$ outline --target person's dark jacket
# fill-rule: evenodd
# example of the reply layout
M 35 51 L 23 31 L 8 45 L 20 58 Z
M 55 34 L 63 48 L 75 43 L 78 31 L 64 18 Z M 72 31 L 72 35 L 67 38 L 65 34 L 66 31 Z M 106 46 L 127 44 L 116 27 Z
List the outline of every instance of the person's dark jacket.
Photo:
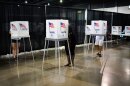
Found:
M 71 55 L 73 55 L 74 57 L 75 53 L 76 40 L 75 34 L 71 27 L 69 27 L 69 31 L 68 36 L 69 43 Z M 69 55 L 68 47 L 67 40 L 65 43 L 65 50 L 67 55 Z

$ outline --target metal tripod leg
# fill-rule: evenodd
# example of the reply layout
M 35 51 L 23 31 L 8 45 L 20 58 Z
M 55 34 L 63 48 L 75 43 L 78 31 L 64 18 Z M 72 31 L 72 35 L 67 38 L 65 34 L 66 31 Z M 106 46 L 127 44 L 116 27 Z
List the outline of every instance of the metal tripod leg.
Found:
M 48 55 L 48 50 L 49 44 L 49 40 L 47 40 L 47 57 Z
M 19 48 L 19 44 L 17 39 L 16 41 L 16 47 L 17 55 L 16 53 L 17 57 L 17 69 L 18 79 L 20 77 L 19 74 L 18 66 L 19 64 L 19 60 L 18 62 L 19 58 L 18 55 L 19 51 L 18 53 Z
M 89 50 L 90 48 L 90 44 L 89 46 L 91 39 L 92 36 L 90 34 L 89 38 L 89 42 L 87 46 L 87 54 Z
M 69 58 L 71 62 L 71 66 L 73 66 L 72 63 L 72 58 L 71 60 L 72 57 L 71 56 L 70 47 L 68 39 L 67 40 L 68 47 L 69 55 L 70 58 Z
M 87 35 L 85 35 L 84 44 L 84 58 L 86 55 L 87 49 L 86 51 L 87 45 Z
M 111 33 L 111 35 L 111 48 L 113 45 L 112 46 L 113 43 L 112 39 L 113 37 Z
M 55 63 L 57 66 L 58 62 L 57 64 L 58 59 L 57 61 L 58 53 L 58 40 L 55 40 Z M 55 72 L 57 72 L 56 69 Z
M 92 56 L 94 59 L 94 36 L 92 36 Z
M 45 54 L 46 50 L 46 42 L 47 40 L 45 38 L 44 48 L 43 59 L 43 63 L 45 59 L 45 55 L 46 53 Z
M 45 58 L 45 56 L 46 52 L 45 54 L 46 50 L 46 42 L 47 40 L 45 38 L 44 49 L 43 57 L 42 64 L 42 75 L 43 73 L 43 69 L 44 63 L 43 65 Z
M 34 57 L 34 55 L 32 51 L 32 46 L 31 41 L 29 36 L 29 40 L 31 49 L 32 56 L 33 58 L 34 63 L 35 62 Z
M 107 36 L 105 36 L 106 40 L 106 50 L 108 46 L 107 43 Z
M 12 38 L 11 40 L 10 50 L 9 61 L 9 65 L 11 63 L 10 58 L 11 60 L 11 54 L 12 42 Z
M 25 64 L 26 62 L 26 51 L 25 53 L 26 49 L 25 45 L 26 47 L 25 43 L 25 39 L 23 38 L 24 49 L 24 53 L 25 57 L 24 55 L 25 59 Z
M 19 59 L 18 55 L 19 51 L 18 53 L 19 44 L 18 46 L 18 40 L 16 40 L 16 49 L 17 53 L 16 51 L 17 55 L 16 53 L 17 57 L 17 66 L 18 64 L 18 59 Z
M 59 40 L 58 43 L 58 52 L 59 64 L 59 76 L 61 72 L 60 64 L 61 64 L 60 52 L 59 45 Z

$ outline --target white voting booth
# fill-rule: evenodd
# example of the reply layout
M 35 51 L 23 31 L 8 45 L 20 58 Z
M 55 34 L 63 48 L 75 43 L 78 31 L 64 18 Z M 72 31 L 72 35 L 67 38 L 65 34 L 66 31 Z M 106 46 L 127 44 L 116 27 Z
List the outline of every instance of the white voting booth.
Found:
M 55 39 L 61 39 L 68 38 L 68 20 L 46 20 L 46 38 Z
M 49 41 L 47 42 L 52 41 L 56 42 L 55 43 L 55 58 L 58 57 L 59 57 L 59 71 L 60 69 L 60 57 L 59 42 L 62 41 L 67 41 L 68 45 L 69 45 L 68 41 L 68 36 L 69 22 L 68 20 L 56 19 L 49 19 L 51 20 L 46 20 L 46 35 L 44 49 L 43 61 L 44 63 L 45 53 L 45 48 L 49 46 L 46 46 L 46 42 Z M 70 58 L 71 59 L 70 51 L 70 47 L 68 46 Z M 43 65 L 42 66 L 43 68 Z
M 114 35 L 121 35 L 122 30 L 122 26 L 112 26 L 111 34 Z
M 107 21 L 104 21 L 104 20 L 93 20 L 91 21 L 91 25 L 87 25 L 85 26 L 85 40 L 84 43 L 87 43 L 87 41 L 88 39 L 87 39 L 87 35 L 90 35 L 90 37 L 89 37 L 89 43 L 90 43 L 90 41 L 92 39 L 92 55 L 93 55 L 93 49 L 94 49 L 94 40 L 96 40 L 94 39 L 94 36 L 105 36 L 106 40 L 107 40 L 106 33 L 107 32 Z M 102 66 L 102 68 L 101 68 L 101 73 L 102 73 L 104 67 L 104 64 L 105 62 L 102 63 L 103 66 Z M 104 48 L 103 48 L 103 58 L 104 58 Z M 89 45 L 88 45 L 87 50 L 89 50 Z M 107 43 L 106 43 L 106 47 L 107 47 Z M 88 52 L 88 51 L 87 51 Z
M 107 29 L 107 21 L 97 20 L 93 20 L 95 21 L 91 21 L 92 29 L 94 29 L 94 31 L 92 31 L 92 34 L 99 35 L 106 35 Z
M 25 43 L 24 38 L 28 38 L 30 43 L 31 51 L 32 52 L 32 47 L 29 33 L 29 22 L 27 21 L 11 21 L 10 23 L 10 27 L 11 41 L 12 44 L 12 38 L 14 41 L 15 39 L 18 47 L 18 40 L 22 38 L 23 38 L 24 48 L 24 53 L 25 51 Z M 33 62 L 34 61 L 34 57 L 33 52 L 32 54 L 33 58 Z M 17 57 L 17 61 L 18 63 L 18 59 Z M 18 58 L 18 53 L 17 56 Z M 10 53 L 11 53 L 11 52 L 10 51 Z
M 122 36 L 130 36 L 130 26 L 125 26 L 125 29 L 123 30 L 123 34 L 120 35 Z
M 125 26 L 125 34 L 126 36 L 130 36 L 130 26 Z
M 85 28 L 85 39 L 84 43 L 87 42 L 87 35 L 90 35 L 89 42 L 90 43 L 91 36 L 94 35 L 96 36 L 101 35 L 99 36 L 104 35 L 105 37 L 107 30 L 107 21 L 99 20 L 93 20 L 92 22 L 91 20 L 91 25 L 86 25 Z
M 94 29 L 94 33 L 93 31 L 92 36 L 103 36 L 106 38 L 106 42 L 107 40 L 106 34 L 107 32 L 107 21 L 101 20 L 94 20 L 92 21 L 91 22 L 92 28 Z M 102 63 L 102 66 L 100 72 L 100 73 L 104 73 L 103 72 L 105 65 L 106 60 L 104 56 L 104 45 L 103 48 L 103 58 L 102 56 L 103 59 L 101 65 Z M 94 44 L 94 37 L 92 39 L 93 46 L 92 47 L 92 52 L 93 54 Z M 106 49 L 107 47 L 107 42 L 106 43 Z
M 11 38 L 21 38 L 30 37 L 29 32 L 29 25 L 28 21 L 12 21 L 14 22 L 10 22 L 10 26 Z
M 119 37 L 122 33 L 122 26 L 112 26 L 111 29 L 111 39 L 112 41 L 113 35 L 116 35 L 117 37 L 117 45 L 118 43 L 118 35 Z M 112 42 L 111 41 L 111 46 L 112 46 Z
M 90 34 L 94 31 L 92 31 L 92 26 L 90 25 L 86 25 L 85 30 L 85 35 L 92 35 Z
M 99 35 L 106 35 L 107 29 L 107 21 L 97 20 L 93 21 L 91 21 L 91 25 L 86 25 L 85 30 L 85 35 L 92 35 L 90 34 Z
M 91 36 L 105 36 L 107 31 L 107 21 L 99 20 L 93 20 L 92 22 L 91 20 L 91 25 L 86 25 L 85 28 L 85 39 L 84 43 L 88 42 L 87 41 L 87 35 L 90 35 L 89 40 L 89 42 L 90 44 Z M 94 42 L 94 39 L 93 40 Z

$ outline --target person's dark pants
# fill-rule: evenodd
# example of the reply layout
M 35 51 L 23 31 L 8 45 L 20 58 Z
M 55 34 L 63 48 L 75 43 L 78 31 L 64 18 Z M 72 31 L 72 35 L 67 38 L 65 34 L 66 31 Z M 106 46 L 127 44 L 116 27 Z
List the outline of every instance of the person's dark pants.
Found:
M 70 61 L 70 59 L 68 47 L 66 44 L 65 49 L 67 56 L 68 64 L 71 64 L 71 61 L 72 59 L 72 65 L 74 65 L 75 52 L 75 45 L 71 45 L 70 48 L 71 59 Z

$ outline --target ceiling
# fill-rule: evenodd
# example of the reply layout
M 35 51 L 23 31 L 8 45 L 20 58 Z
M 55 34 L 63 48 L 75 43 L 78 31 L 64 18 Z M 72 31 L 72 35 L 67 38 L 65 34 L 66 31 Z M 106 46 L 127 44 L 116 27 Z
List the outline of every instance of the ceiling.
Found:
M 25 5 L 44 5 L 50 3 L 51 6 L 58 6 L 71 7 L 84 8 L 88 8 L 92 9 L 97 8 L 109 7 L 120 6 L 126 6 L 130 4 L 130 0 L 63 0 L 63 3 L 60 3 L 60 0 L 26 0 L 29 2 Z M 25 0 L 16 0 L 18 1 L 14 0 L 0 0 L 0 3 L 9 4 L 25 4 Z

